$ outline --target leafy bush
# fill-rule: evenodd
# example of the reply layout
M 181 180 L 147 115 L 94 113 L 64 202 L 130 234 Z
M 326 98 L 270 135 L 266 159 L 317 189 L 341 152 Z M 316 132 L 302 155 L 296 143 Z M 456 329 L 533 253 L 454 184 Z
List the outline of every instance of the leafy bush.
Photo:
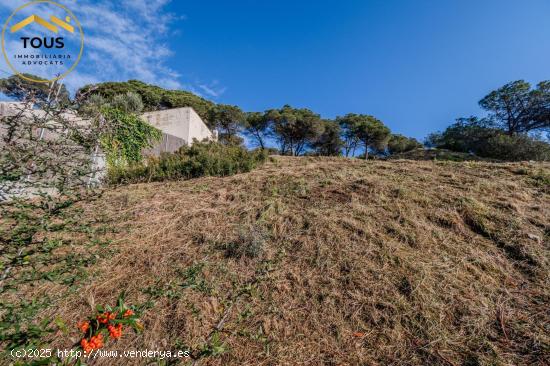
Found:
M 430 147 L 435 147 L 441 149 L 446 149 L 457 152 L 462 152 L 467 153 L 474 152 L 477 148 L 491 137 L 497 135 L 500 131 L 486 125 L 476 117 L 460 118 L 455 123 L 448 127 L 443 132 L 430 134 L 426 141 L 426 145 Z
M 112 100 L 116 95 L 124 94 L 131 92 L 140 95 L 143 102 L 143 107 L 145 111 L 150 111 L 174 108 L 187 107 L 192 107 L 211 128 L 208 119 L 208 112 L 215 104 L 190 92 L 179 90 L 168 90 L 136 80 L 130 80 L 126 82 L 107 82 L 94 85 L 86 85 L 77 92 L 81 95 L 89 94 L 88 98 L 94 95 L 100 95 L 108 100 Z
M 499 134 L 489 138 L 486 143 L 481 145 L 478 150 L 478 154 L 481 156 L 503 160 L 517 161 L 520 160 L 529 160 L 546 161 L 550 160 L 550 144 L 526 135 L 513 135 Z
M 430 135 L 427 141 L 427 145 L 442 149 L 446 149 L 457 152 L 472 153 L 480 157 L 511 161 L 526 160 L 533 160 L 546 161 L 550 160 L 550 144 L 538 138 L 524 134 L 509 135 L 502 130 L 484 124 L 484 122 L 474 117 L 466 119 L 460 119 L 454 124 L 449 127 L 443 132 Z
M 251 152 L 240 146 L 228 146 L 213 142 L 195 143 L 190 147 L 184 146 L 174 153 L 165 153 L 158 157 L 149 157 L 144 163 L 136 163 L 126 167 L 114 167 L 109 169 L 108 176 L 109 183 L 114 184 L 142 182 L 182 179 L 187 179 L 204 176 L 226 176 L 250 171 L 267 159 L 268 154 L 260 149 Z
M 140 162 L 142 159 L 142 152 L 144 148 L 152 147 L 153 142 L 160 140 L 162 135 L 161 131 L 147 123 L 140 117 L 133 113 L 128 113 L 120 109 L 109 107 L 102 107 L 102 113 L 109 125 L 107 132 L 101 137 L 102 147 L 107 154 L 107 160 L 110 166 L 125 165 Z
M 422 148 L 422 144 L 419 143 L 416 139 L 407 137 L 399 134 L 392 134 L 388 142 L 388 153 L 393 155 L 410 151 L 420 148 Z

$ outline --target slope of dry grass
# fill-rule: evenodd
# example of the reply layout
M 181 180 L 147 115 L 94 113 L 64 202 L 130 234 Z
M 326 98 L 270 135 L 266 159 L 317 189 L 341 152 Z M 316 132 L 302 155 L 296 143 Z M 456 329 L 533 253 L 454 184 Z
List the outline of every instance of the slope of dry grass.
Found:
M 107 192 L 101 199 L 83 207 L 85 220 L 92 222 L 100 216 L 117 230 L 104 234 L 113 252 L 88 269 L 90 279 L 76 291 L 66 291 L 64 286 L 45 281 L 29 286 L 12 296 L 38 297 L 44 294 L 62 294 L 43 315 L 63 318 L 68 324 L 87 315 L 94 304 L 113 303 L 121 290 L 126 290 L 129 303 L 146 305 L 143 317 L 145 328 L 143 335 L 125 335 L 121 341 L 108 345 L 110 349 L 140 348 L 159 349 L 191 348 L 195 355 L 203 354 L 194 365 L 547 365 L 550 355 L 550 236 L 549 165 L 525 164 L 461 163 L 399 160 L 382 162 L 323 158 L 277 158 L 254 172 L 223 178 L 204 178 L 179 182 L 130 185 Z M 74 331 L 54 337 L 53 345 L 65 348 L 78 338 Z M 144 364 L 144 360 L 121 359 L 117 364 Z M 112 360 L 96 360 L 93 364 L 112 364 Z

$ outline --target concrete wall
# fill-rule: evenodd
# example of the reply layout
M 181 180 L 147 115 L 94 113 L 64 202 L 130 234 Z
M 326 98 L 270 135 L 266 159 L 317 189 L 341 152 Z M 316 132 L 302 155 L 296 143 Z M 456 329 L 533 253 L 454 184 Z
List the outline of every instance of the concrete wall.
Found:
M 144 113 L 142 116 L 147 122 L 161 130 L 164 133 L 182 139 L 187 144 L 192 144 L 194 139 L 201 141 L 205 139 L 213 140 L 215 137 L 195 111 L 189 107 L 182 108 L 164 110 Z
M 216 131 L 211 132 L 198 114 L 190 107 L 172 109 L 148 112 L 141 115 L 147 122 L 161 130 L 166 135 L 172 135 L 169 137 L 163 137 L 161 144 L 173 146 L 181 144 L 181 139 L 187 144 L 192 144 L 194 139 L 198 141 L 209 140 L 217 140 L 217 136 Z M 25 105 L 19 102 L 0 102 L 0 116 L 8 116 L 17 114 Z M 64 117 L 69 120 L 73 120 L 77 123 L 87 123 L 87 121 L 79 117 L 73 113 L 67 113 Z M 35 110 L 31 113 L 25 110 L 25 114 L 40 116 L 43 112 L 39 110 Z M 163 151 L 173 151 L 173 148 L 166 148 L 158 147 Z
M 186 141 L 180 138 L 164 133 L 162 133 L 162 137 L 160 141 L 151 148 L 145 149 L 143 152 L 144 155 L 149 156 L 158 156 L 162 153 L 167 152 L 169 153 L 177 151 L 181 147 L 187 145 Z
M 216 140 L 214 135 L 202 120 L 198 114 L 191 108 L 187 108 L 189 109 L 189 129 L 188 142 L 192 143 L 194 138 L 195 139 L 200 142 L 206 139 L 209 140 Z

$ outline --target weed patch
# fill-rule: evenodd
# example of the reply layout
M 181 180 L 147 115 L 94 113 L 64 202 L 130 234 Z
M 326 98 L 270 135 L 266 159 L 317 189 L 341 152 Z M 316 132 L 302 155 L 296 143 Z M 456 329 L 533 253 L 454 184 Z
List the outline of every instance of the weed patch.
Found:
M 265 249 L 265 246 L 268 236 L 265 229 L 257 224 L 252 227 L 240 230 L 237 239 L 229 243 L 224 245 L 225 249 L 225 255 L 230 258 L 237 258 L 237 259 L 245 257 L 250 258 L 256 258 L 261 257 Z
M 189 147 L 182 147 L 178 152 L 162 154 L 159 158 L 152 157 L 142 163 L 137 163 L 126 166 L 109 168 L 108 181 L 112 184 L 117 184 L 185 179 L 195 178 L 205 176 L 227 176 L 250 171 L 263 163 L 267 160 L 267 154 L 261 150 L 250 152 L 239 146 L 228 146 L 216 143 L 196 143 Z

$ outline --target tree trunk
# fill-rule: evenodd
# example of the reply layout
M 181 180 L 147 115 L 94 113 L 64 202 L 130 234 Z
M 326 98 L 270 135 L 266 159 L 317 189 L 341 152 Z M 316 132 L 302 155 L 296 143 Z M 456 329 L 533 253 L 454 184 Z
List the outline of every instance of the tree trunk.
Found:
M 261 149 L 264 150 L 265 148 L 263 140 L 259 131 L 255 131 L 254 134 L 259 144 Z

